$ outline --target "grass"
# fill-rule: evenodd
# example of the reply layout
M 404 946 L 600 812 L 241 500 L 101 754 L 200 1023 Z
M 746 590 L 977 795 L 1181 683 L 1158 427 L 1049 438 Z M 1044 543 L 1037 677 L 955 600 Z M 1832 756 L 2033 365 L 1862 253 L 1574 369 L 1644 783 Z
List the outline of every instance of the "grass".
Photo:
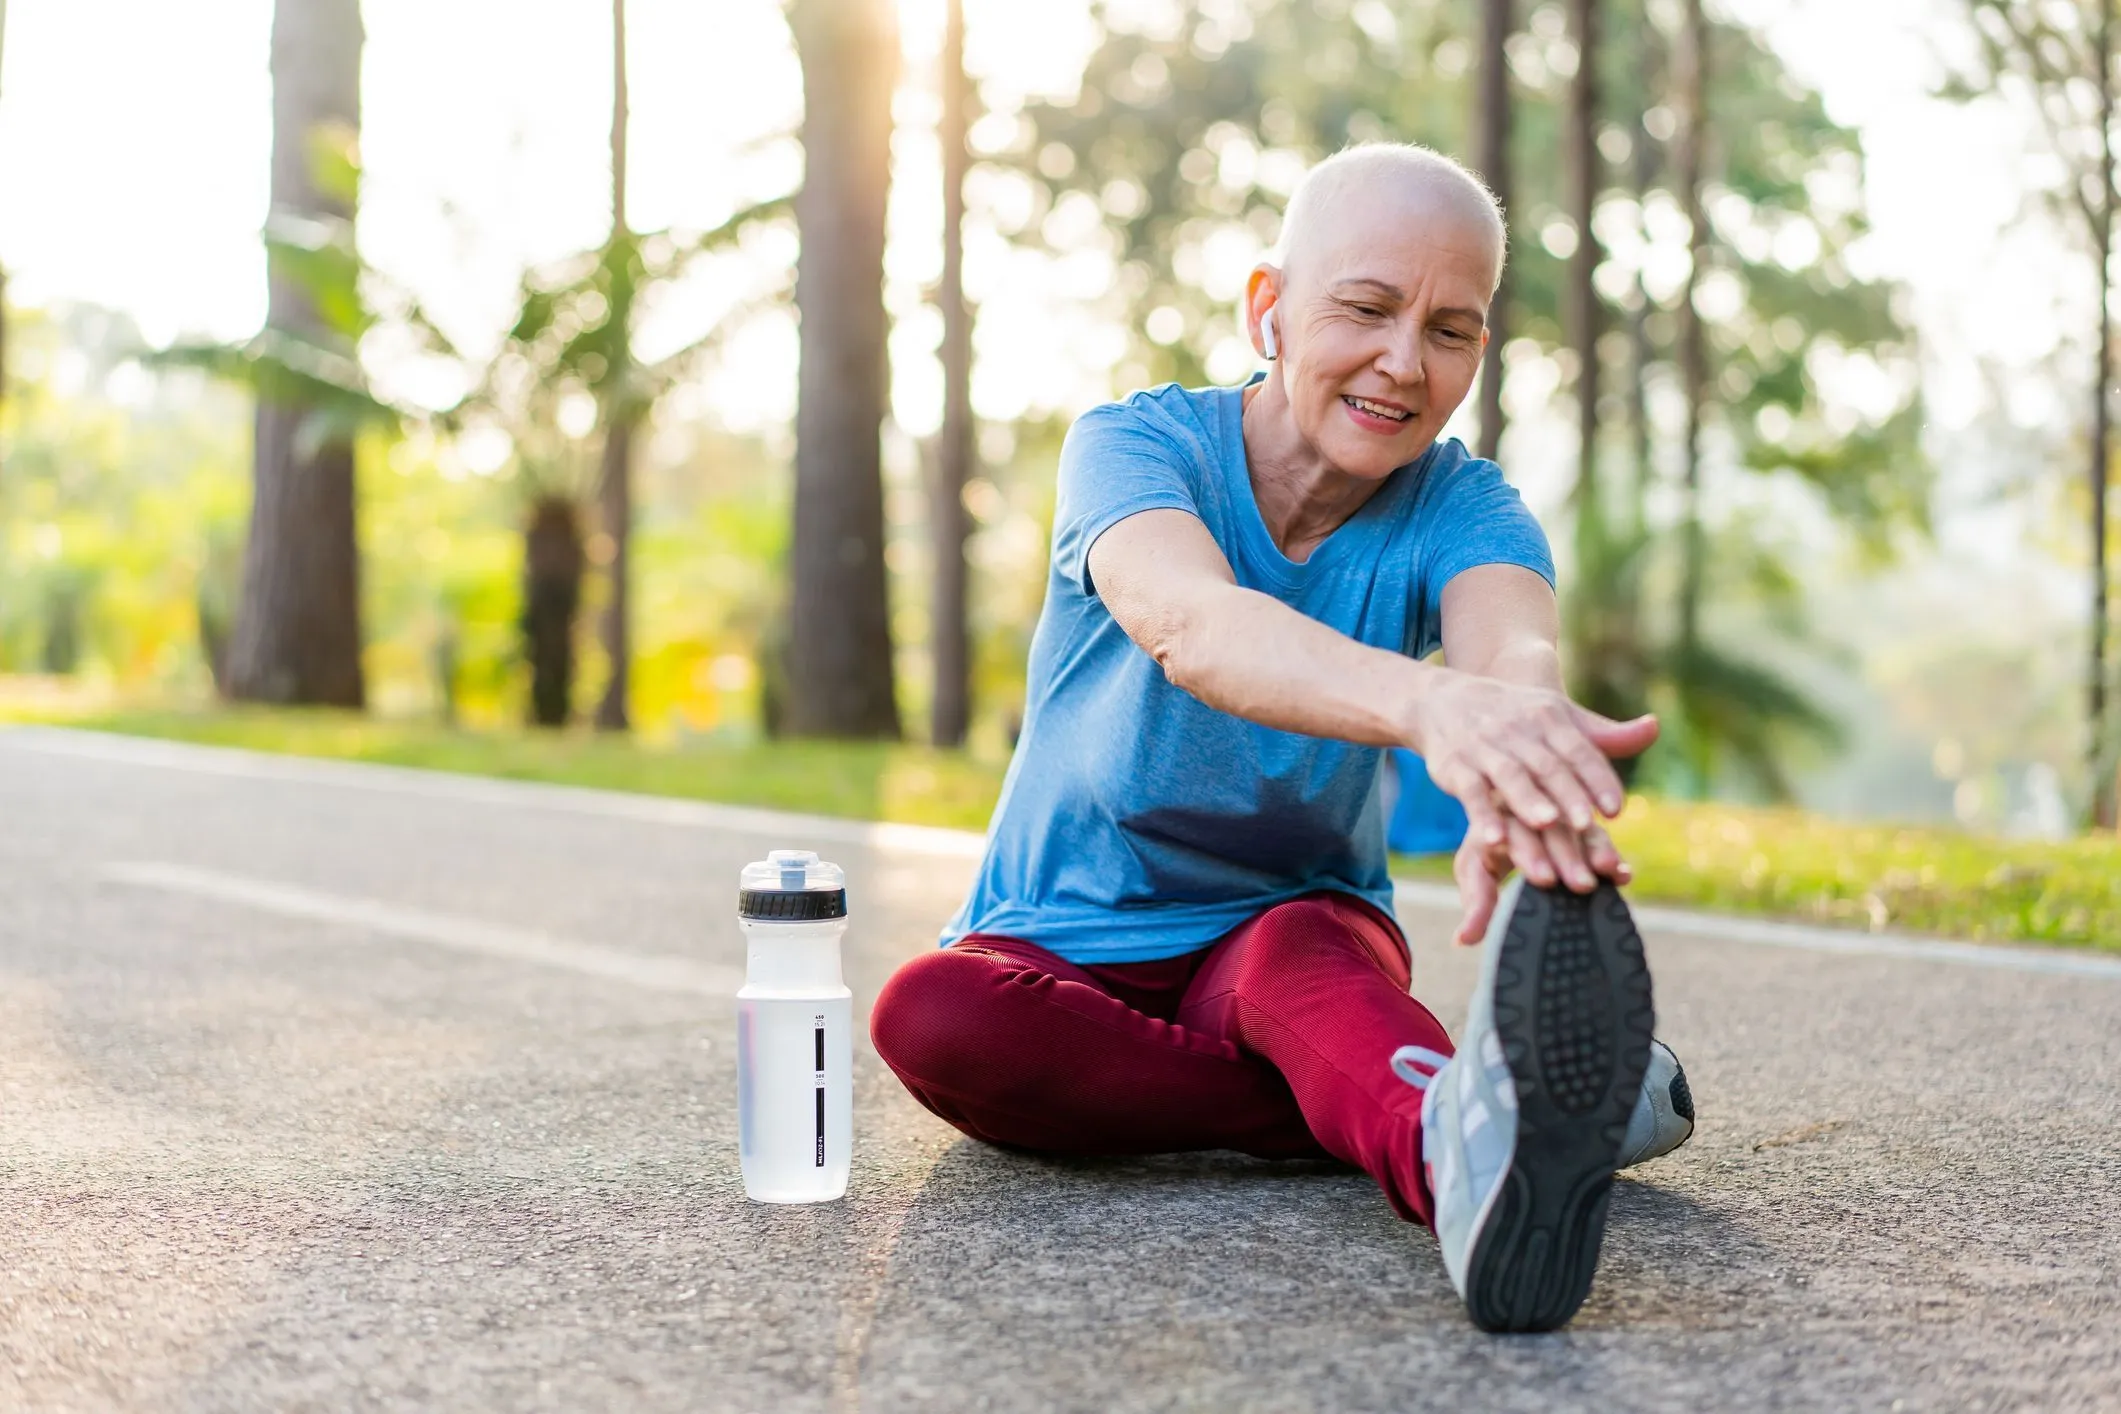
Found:
M 2058 842 L 2010 842 L 1939 828 L 1840 822 L 1796 811 L 1634 798 L 1613 830 L 1638 877 L 1632 897 L 1732 913 L 1995 941 L 2023 941 L 2121 951 L 2121 839 L 2109 836 Z M 39 720 L 134 735 L 860 818 L 982 829 L 999 790 L 1004 762 L 912 745 L 805 742 L 652 745 L 576 732 L 469 731 L 326 712 L 273 710 L 141 710 L 0 706 L 0 719 Z M 1394 866 L 1406 876 L 1448 878 L 1447 861 L 1399 859 Z
M 87 729 L 300 756 L 397 765 L 508 779 L 554 783 L 852 818 L 885 820 L 978 830 L 985 827 L 999 788 L 1002 765 L 917 745 L 799 741 L 735 745 L 653 745 L 581 731 L 555 732 L 455 730 L 429 723 L 386 721 L 345 712 L 248 708 L 205 711 L 114 711 L 45 720 Z

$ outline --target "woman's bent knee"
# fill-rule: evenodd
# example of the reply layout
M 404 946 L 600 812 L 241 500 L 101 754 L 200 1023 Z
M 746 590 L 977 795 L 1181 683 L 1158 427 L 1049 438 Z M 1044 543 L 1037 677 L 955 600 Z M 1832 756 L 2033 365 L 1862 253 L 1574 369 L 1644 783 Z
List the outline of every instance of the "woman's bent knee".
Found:
M 870 1020 L 871 1039 L 879 1055 L 894 1072 L 910 1082 L 949 1083 L 979 1059 L 973 1019 L 993 978 L 991 960 L 945 948 L 918 957 L 901 966 L 888 980 L 873 1005 Z
M 1254 919 L 1244 946 L 1252 968 L 1273 971 L 1353 964 L 1377 968 L 1401 986 L 1408 981 L 1408 955 L 1403 936 L 1389 919 L 1353 896 L 1314 893 L 1266 909 Z

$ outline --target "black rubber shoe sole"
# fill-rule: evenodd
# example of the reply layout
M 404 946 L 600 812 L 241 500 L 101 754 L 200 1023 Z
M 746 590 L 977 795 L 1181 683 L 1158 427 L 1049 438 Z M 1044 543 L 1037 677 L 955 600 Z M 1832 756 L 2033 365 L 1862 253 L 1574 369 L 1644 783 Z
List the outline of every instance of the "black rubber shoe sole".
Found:
M 1470 1255 L 1465 1300 L 1474 1323 L 1495 1332 L 1551 1331 L 1567 1323 L 1587 1296 L 1599 1258 L 1616 1160 L 1648 1064 L 1653 1018 L 1651 981 L 1640 939 L 1624 901 L 1609 882 L 1582 896 L 1561 888 L 1523 888 L 1502 942 L 1494 994 L 1494 1025 L 1518 1090 L 1517 1140 L 1510 1171 Z

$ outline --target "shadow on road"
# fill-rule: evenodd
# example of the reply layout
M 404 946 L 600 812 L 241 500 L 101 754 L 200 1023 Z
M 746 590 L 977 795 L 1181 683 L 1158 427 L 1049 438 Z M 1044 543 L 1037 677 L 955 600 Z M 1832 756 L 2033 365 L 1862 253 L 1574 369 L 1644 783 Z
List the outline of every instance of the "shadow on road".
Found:
M 1742 1320 L 1746 1279 L 1765 1254 L 1742 1230 L 1689 1198 L 1626 1179 L 1617 1186 L 1606 1266 L 1592 1304 L 1571 1334 L 1497 1342 L 1467 1325 L 1429 1233 L 1395 1218 L 1366 1175 L 1331 1163 L 1260 1161 L 1229 1153 L 1100 1160 L 1059 1160 L 1015 1154 L 960 1138 L 940 1159 L 905 1217 L 883 1275 L 858 1375 L 862 1408 L 960 1407 L 1027 1408 L 1305 1407 L 1329 1390 L 1336 1408 L 1387 1406 L 1437 1379 L 1457 1387 L 1480 1366 L 1560 1363 L 1579 1390 L 1602 1382 L 1573 1355 L 1582 1333 L 1736 1327 Z
M 1657 1186 L 1653 1167 L 1643 1177 L 1621 1176 L 1615 1182 L 1598 1282 L 1571 1329 L 1579 1332 L 1641 1330 L 1654 1327 L 1697 1331 L 1738 1329 L 1759 1318 L 1769 1274 L 1790 1261 L 1741 1222 L 1683 1192 Z

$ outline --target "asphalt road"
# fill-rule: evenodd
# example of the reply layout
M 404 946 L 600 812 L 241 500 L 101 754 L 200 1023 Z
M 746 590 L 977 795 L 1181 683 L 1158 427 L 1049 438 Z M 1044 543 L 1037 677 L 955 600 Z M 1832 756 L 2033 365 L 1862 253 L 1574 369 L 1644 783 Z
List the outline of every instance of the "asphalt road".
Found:
M 1557 1336 L 1488 1338 L 1467 1326 L 1428 1234 L 1397 1222 L 1361 1174 L 1224 1155 L 1049 1163 L 979 1147 L 919 1110 L 865 1048 L 856 1055 L 856 1175 L 845 1203 L 793 1210 L 748 1204 L 734 1162 L 732 892 L 739 865 L 774 845 L 812 845 L 850 869 L 849 978 L 862 1008 L 895 963 L 927 945 L 972 868 L 965 837 L 42 732 L 0 736 L 0 1409 L 1372 1410 L 2121 1408 L 2121 964 L 2030 953 L 1760 945 L 1667 917 L 1648 930 L 1663 1034 L 1686 1061 L 1703 1120 L 1691 1146 L 1620 1181 L 1598 1286 L 1573 1327 Z M 1418 992 L 1456 1023 L 1475 960 L 1443 945 L 1444 913 L 1409 906 Z

